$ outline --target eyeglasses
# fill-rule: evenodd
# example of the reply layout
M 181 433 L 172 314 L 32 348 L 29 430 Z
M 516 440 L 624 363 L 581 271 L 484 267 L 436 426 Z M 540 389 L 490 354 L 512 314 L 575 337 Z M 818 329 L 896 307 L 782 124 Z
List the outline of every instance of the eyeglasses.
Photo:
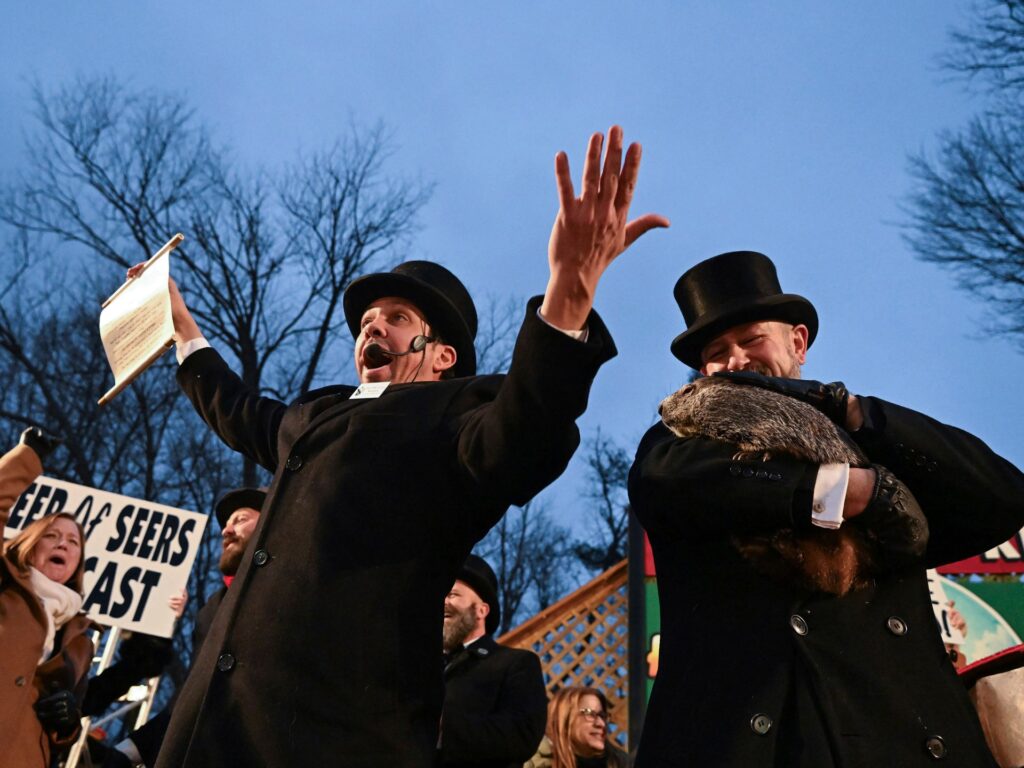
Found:
M 608 716 L 606 712 L 594 710 L 588 707 L 584 707 L 579 710 L 579 712 L 589 723 L 599 719 L 606 723 L 608 720 Z

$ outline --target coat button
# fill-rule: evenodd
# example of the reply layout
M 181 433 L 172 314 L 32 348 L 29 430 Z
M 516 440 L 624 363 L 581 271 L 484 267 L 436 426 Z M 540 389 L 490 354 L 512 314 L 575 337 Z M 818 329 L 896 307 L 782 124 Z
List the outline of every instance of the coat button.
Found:
M 931 757 L 936 760 L 940 760 L 947 756 L 948 750 L 942 737 L 937 735 L 934 735 L 927 738 L 925 742 L 926 749 Z
M 769 473 L 763 470 L 756 471 L 755 477 L 760 480 L 767 479 Z
M 742 470 L 739 465 L 734 464 L 729 466 L 729 472 L 731 476 L 736 477 L 740 476 Z
M 780 473 L 771 473 L 769 477 L 770 481 L 779 481 L 783 479 L 783 475 Z
M 223 653 L 218 657 L 217 664 L 218 670 L 222 672 L 228 672 L 235 666 L 236 660 L 232 653 Z
M 287 460 L 285 465 L 287 469 L 292 471 L 296 471 L 300 469 L 302 465 L 302 460 L 300 456 L 296 454 L 292 454 Z
M 759 713 L 753 716 L 750 721 L 750 728 L 758 735 L 765 736 L 770 730 L 773 723 L 772 719 L 767 714 Z
M 900 636 L 906 635 L 908 631 L 908 627 L 905 621 L 898 617 L 894 616 L 888 618 L 886 624 L 888 629 L 893 635 Z
M 742 470 L 742 476 L 749 479 L 754 476 L 754 470 L 748 467 Z
M 795 633 L 801 636 L 806 636 L 809 631 L 809 627 L 805 619 L 800 614 L 790 616 L 789 623 Z
M 23 687 L 26 683 L 26 678 L 20 675 L 15 678 L 15 685 L 18 687 Z
M 254 553 L 253 560 L 256 566 L 261 567 L 269 562 L 270 557 L 268 552 L 263 549 L 259 549 Z

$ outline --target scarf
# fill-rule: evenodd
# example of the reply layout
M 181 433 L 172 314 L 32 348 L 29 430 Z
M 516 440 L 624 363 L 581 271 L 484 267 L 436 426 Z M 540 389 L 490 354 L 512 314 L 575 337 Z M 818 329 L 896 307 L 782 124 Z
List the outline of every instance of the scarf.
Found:
M 39 663 L 41 664 L 49 658 L 53 648 L 56 631 L 80 611 L 83 603 L 83 597 L 72 589 L 49 578 L 35 568 L 29 566 L 30 583 L 37 598 L 43 606 L 47 621 L 47 631 Z

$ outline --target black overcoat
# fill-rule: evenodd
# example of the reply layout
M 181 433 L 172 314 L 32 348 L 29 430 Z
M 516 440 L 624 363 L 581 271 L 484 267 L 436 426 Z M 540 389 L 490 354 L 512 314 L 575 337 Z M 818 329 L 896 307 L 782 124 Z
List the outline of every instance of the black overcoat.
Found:
M 177 697 L 175 695 L 166 707 L 129 735 L 135 745 L 145 766 L 155 765 L 167 731 Z M 227 591 L 227 587 L 223 586 L 212 594 L 197 613 L 192 634 L 192 645 L 193 659 L 198 654 L 209 631 L 221 603 Z
M 547 710 L 547 696 L 540 661 L 531 651 L 500 646 L 491 636 L 483 636 L 457 655 L 446 665 L 444 675 L 445 685 L 440 762 L 441 768 L 520 768 L 535 752 L 544 734 Z
M 1005 541 L 1024 525 L 1024 476 L 975 437 L 916 412 L 873 398 L 862 398 L 868 422 L 853 436 L 873 462 L 887 466 L 912 490 L 928 517 L 930 532 L 926 563 L 876 580 L 875 585 L 840 597 L 809 594 L 761 575 L 728 543 L 732 535 L 808 526 L 816 467 L 778 456 L 767 462 L 735 461 L 733 446 L 704 438 L 678 439 L 659 423 L 643 439 L 630 475 L 630 499 L 650 538 L 656 562 L 662 621 L 659 668 L 638 753 L 637 766 L 838 767 L 933 765 L 937 756 L 955 766 L 992 766 L 975 713 L 945 653 L 932 612 L 924 568 L 968 557 Z
M 351 399 L 352 387 L 332 387 L 312 393 L 290 406 L 252 394 L 212 348 L 193 352 L 178 369 L 179 382 L 201 415 L 228 445 L 275 472 L 252 542 L 177 703 L 158 766 L 307 765 L 404 768 L 431 767 L 435 758 L 443 693 L 442 669 L 438 662 L 444 598 L 471 548 L 512 504 L 524 504 L 562 472 L 580 440 L 574 421 L 585 409 L 590 385 L 599 366 L 614 354 L 614 344 L 596 313 L 588 319 L 589 339 L 583 344 L 546 325 L 536 316 L 539 298 L 529 303 L 507 376 L 468 377 L 429 383 L 392 384 L 378 399 Z

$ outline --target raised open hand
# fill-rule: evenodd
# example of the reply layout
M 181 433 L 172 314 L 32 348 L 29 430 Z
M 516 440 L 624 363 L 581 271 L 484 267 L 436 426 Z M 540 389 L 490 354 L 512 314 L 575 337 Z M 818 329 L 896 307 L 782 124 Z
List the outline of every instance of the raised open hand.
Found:
M 629 146 L 623 159 L 623 135 L 620 126 L 612 126 L 608 134 L 608 143 L 603 170 L 600 162 L 605 137 L 599 132 L 591 136 L 584 165 L 581 195 L 576 196 L 570 174 L 568 158 L 564 152 L 559 152 L 554 162 L 560 205 L 549 243 L 549 265 L 551 273 L 541 312 L 548 321 L 565 330 L 581 329 L 591 308 L 600 277 L 614 259 L 643 234 L 652 228 L 669 226 L 668 218 L 650 213 L 628 222 L 628 214 L 640 166 L 641 148 L 637 142 Z

